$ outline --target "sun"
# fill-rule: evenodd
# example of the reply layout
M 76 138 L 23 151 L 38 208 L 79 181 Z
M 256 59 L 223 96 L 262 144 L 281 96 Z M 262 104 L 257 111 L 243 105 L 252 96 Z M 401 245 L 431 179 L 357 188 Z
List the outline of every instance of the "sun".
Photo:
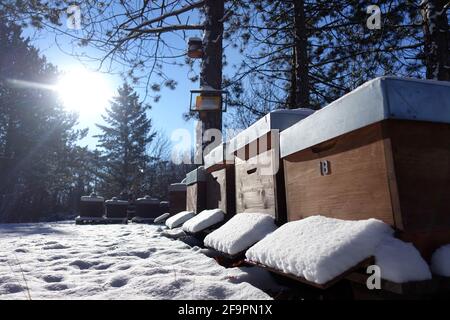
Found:
M 100 73 L 91 71 L 81 68 L 75 68 L 65 73 L 60 77 L 56 86 L 56 90 L 64 106 L 69 110 L 81 113 L 97 113 L 102 111 L 108 106 L 109 102 L 113 95 L 113 91 L 110 86 L 104 75 Z

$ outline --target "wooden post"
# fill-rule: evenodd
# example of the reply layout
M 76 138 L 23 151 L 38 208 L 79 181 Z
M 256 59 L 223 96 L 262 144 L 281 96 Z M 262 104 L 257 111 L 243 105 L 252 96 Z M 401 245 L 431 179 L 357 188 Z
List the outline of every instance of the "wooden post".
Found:
M 203 43 L 203 55 L 200 78 L 200 87 L 219 90 L 222 88 L 222 54 L 223 50 L 222 46 L 223 30 L 224 4 L 224 0 L 206 0 L 204 5 L 205 17 L 205 21 Z M 204 132 L 209 129 L 215 129 L 222 130 L 222 114 L 220 110 L 216 111 L 200 112 L 199 116 L 202 124 L 197 130 L 197 136 L 202 137 Z M 207 145 L 215 141 L 202 142 L 202 151 Z M 202 155 L 202 163 L 204 156 Z

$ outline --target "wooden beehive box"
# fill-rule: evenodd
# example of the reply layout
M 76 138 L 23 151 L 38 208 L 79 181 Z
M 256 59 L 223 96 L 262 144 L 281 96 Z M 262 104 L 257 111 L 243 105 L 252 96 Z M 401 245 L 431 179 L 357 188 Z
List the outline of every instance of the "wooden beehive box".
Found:
M 82 196 L 80 199 L 80 217 L 94 217 L 99 218 L 103 217 L 104 213 L 104 198 L 93 193 L 89 196 Z
M 223 143 L 212 150 L 205 157 L 205 164 L 204 166 L 207 173 L 206 180 L 206 209 L 213 209 L 220 208 L 226 215 L 227 219 L 236 213 L 235 196 L 235 186 L 234 155 L 229 153 L 227 144 Z
M 120 200 L 115 197 L 112 198 L 112 199 L 105 201 L 105 205 L 106 217 L 109 218 L 127 218 L 127 211 L 129 203 L 128 201 Z
M 139 218 L 148 219 L 153 219 L 161 215 L 162 211 L 160 207 L 160 203 L 159 199 L 153 198 L 147 195 L 145 197 L 136 199 L 135 204 L 135 216 Z
M 169 211 L 171 214 L 175 214 L 186 210 L 186 190 L 187 188 L 185 183 L 174 183 L 169 186 L 169 204 L 170 208 Z
M 186 184 L 187 188 L 186 193 L 186 206 L 185 210 L 194 212 L 198 213 L 206 209 L 206 172 L 203 166 L 201 166 L 196 169 L 190 172 L 186 176 Z
M 377 218 L 395 227 L 400 238 L 414 243 L 425 258 L 429 258 L 431 253 L 439 246 L 450 241 L 450 84 L 442 82 L 383 77 L 370 81 L 304 120 L 281 133 L 280 149 L 284 164 L 288 221 L 319 214 L 340 219 L 360 219 Z
M 280 164 L 279 151 L 279 132 L 310 115 L 313 111 L 309 109 L 297 109 L 295 110 L 279 110 L 271 112 L 240 133 L 230 141 L 230 152 L 234 153 L 235 159 L 236 203 L 236 213 L 248 212 L 266 213 L 272 215 L 279 224 L 286 222 L 286 213 L 283 168 Z

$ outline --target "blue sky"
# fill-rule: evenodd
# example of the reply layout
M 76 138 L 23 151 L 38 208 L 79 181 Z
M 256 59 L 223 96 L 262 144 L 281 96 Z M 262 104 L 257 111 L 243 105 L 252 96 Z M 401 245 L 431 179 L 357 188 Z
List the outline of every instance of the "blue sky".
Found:
M 165 87 L 161 88 L 161 99 L 156 104 L 150 96 L 146 101 L 153 106 L 149 114 L 153 121 L 154 128 L 160 131 L 164 131 L 169 138 L 174 130 L 179 129 L 187 129 L 191 134 L 192 139 L 194 139 L 195 123 L 193 120 L 185 121 L 182 116 L 189 109 L 190 90 L 198 88 L 199 84 L 191 82 L 188 78 L 188 74 L 190 70 L 188 66 L 181 67 L 168 65 L 164 70 L 165 74 L 170 78 L 174 79 L 178 84 L 176 89 L 172 90 Z M 63 51 L 71 51 L 70 37 L 66 36 L 58 36 L 58 46 L 55 41 L 55 34 L 48 31 L 42 31 L 36 35 L 31 30 L 27 30 L 24 34 L 26 36 L 32 36 L 32 44 L 38 48 L 42 54 L 46 56 L 48 61 L 56 66 L 62 71 L 67 71 L 73 68 L 82 67 L 85 63 Z M 91 148 L 95 148 L 96 143 L 96 139 L 91 137 L 99 132 L 94 123 L 102 123 L 101 112 L 80 113 L 80 128 L 89 127 L 89 132 L 88 137 L 79 142 L 82 146 L 87 145 Z M 105 79 L 114 91 L 122 84 L 121 78 L 117 75 L 104 74 Z M 188 45 L 181 40 L 173 37 L 176 42 L 172 45 L 182 48 Z M 141 83 L 135 89 L 142 98 L 146 95 Z M 98 62 L 87 63 L 88 68 L 94 70 L 98 67 Z M 160 79 L 155 76 L 149 83 L 160 82 Z M 199 62 L 196 62 L 194 72 L 199 73 Z

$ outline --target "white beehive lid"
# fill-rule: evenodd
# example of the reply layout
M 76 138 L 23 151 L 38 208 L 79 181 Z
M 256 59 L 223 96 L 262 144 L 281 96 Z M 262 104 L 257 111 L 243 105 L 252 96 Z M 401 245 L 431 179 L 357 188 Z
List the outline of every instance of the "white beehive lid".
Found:
M 151 196 L 147 195 L 141 198 L 139 198 L 135 201 L 138 203 L 155 204 L 159 204 L 159 199 L 153 198 Z
M 283 110 L 276 110 L 269 113 L 249 127 L 230 140 L 229 146 L 230 148 L 229 152 L 235 152 L 240 149 L 262 137 L 272 130 L 279 130 L 280 132 L 314 113 L 314 110 L 303 108 L 297 108 L 299 109 Z
M 120 200 L 116 197 L 111 198 L 113 199 L 107 200 L 104 202 L 107 204 L 111 204 L 124 205 L 128 205 L 129 202 L 125 200 Z
M 203 166 L 201 166 L 196 169 L 186 174 L 186 185 L 190 185 L 194 184 L 198 182 L 202 182 L 206 181 L 206 175 L 205 170 Z
M 232 152 L 229 152 L 229 148 L 227 143 L 222 143 L 209 152 L 204 158 L 204 165 L 205 169 L 211 168 L 211 167 L 215 165 L 229 163 L 233 163 L 234 161 L 234 157 Z
M 281 157 L 285 157 L 296 152 L 310 147 L 341 135 L 387 119 L 423 121 L 446 123 L 450 123 L 450 82 L 392 77 L 379 77 L 366 83 L 323 108 L 307 118 L 282 132 L 280 136 L 280 147 Z

